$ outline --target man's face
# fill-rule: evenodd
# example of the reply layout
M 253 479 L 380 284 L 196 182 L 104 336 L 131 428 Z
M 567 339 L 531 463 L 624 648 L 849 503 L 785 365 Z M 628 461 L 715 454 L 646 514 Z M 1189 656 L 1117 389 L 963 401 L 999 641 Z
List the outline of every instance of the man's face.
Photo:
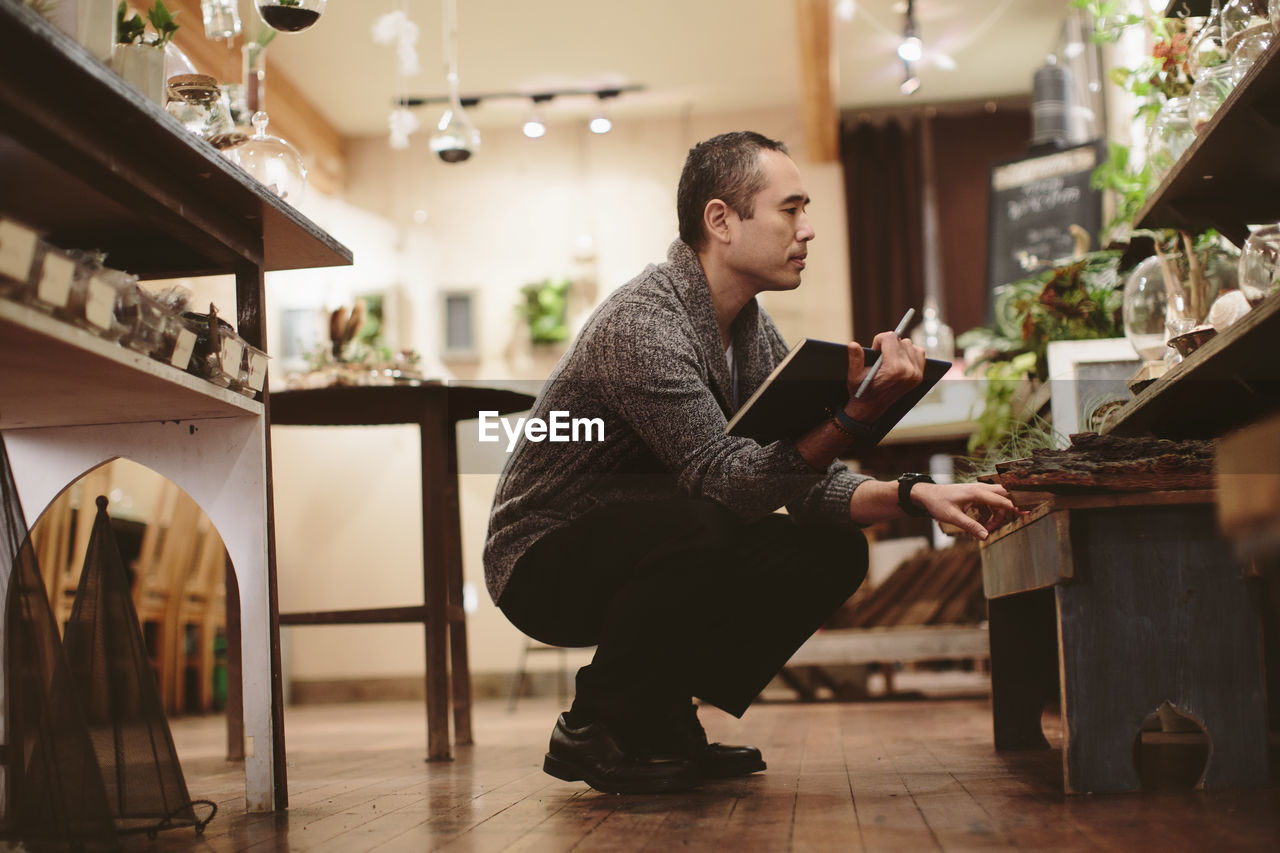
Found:
M 781 152 L 766 150 L 761 152 L 761 165 L 767 181 L 765 187 L 754 199 L 754 213 L 750 219 L 743 219 L 733 212 L 729 212 L 730 239 L 728 256 L 731 266 L 742 275 L 753 280 L 758 292 L 774 290 L 791 290 L 799 286 L 807 252 L 807 242 L 815 237 L 806 210 L 810 198 L 803 186 L 798 168 L 792 159 Z

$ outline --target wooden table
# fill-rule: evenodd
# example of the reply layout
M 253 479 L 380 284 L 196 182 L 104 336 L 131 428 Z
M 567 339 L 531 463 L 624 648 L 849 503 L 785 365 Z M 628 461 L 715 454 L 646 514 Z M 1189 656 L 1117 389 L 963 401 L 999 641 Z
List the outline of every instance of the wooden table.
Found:
M 530 408 L 534 397 L 516 391 L 433 382 L 414 385 L 342 387 L 288 391 L 271 394 L 273 425 L 331 426 L 417 424 L 420 433 L 424 604 L 401 607 L 280 614 L 280 625 L 422 623 L 425 629 L 428 760 L 447 760 L 452 757 L 449 732 L 450 687 L 454 712 L 454 733 L 457 744 L 472 744 L 469 673 L 463 605 L 460 515 L 458 495 L 456 423 L 477 417 L 482 410 L 505 414 Z
M 996 532 L 982 546 L 984 585 L 989 604 L 994 728 L 996 749 L 1048 748 L 1039 723 L 1043 707 L 1057 693 L 1062 707 L 1064 788 L 1069 793 L 1129 791 L 1140 787 L 1133 749 L 1143 723 L 1165 703 L 1202 724 L 1211 741 L 1210 757 L 1199 787 L 1265 784 L 1268 778 L 1266 709 L 1260 624 L 1243 571 L 1217 528 L 1213 491 L 1054 496 L 1027 517 Z

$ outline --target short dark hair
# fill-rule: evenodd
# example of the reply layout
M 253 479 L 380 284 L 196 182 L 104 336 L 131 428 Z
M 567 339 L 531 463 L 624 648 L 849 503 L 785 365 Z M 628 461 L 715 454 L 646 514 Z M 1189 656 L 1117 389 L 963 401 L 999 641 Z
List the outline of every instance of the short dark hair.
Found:
M 753 217 L 755 195 L 765 188 L 766 178 L 759 162 L 761 151 L 770 150 L 790 155 L 785 144 L 751 131 L 739 131 L 719 135 L 696 145 L 689 152 L 678 184 L 677 209 L 680 238 L 693 249 L 701 249 L 707 239 L 703 229 L 703 217 L 706 205 L 713 199 L 720 199 L 743 220 Z

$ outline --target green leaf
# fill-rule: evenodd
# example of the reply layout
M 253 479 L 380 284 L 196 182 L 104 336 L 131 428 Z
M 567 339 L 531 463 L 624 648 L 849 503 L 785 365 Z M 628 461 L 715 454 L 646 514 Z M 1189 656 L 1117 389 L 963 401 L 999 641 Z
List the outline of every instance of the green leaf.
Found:
M 125 0 L 121 0 L 117 8 L 116 15 L 117 43 L 129 45 L 141 39 L 145 31 L 145 21 L 136 13 L 130 18 L 126 18 L 127 10 Z
M 157 35 L 155 46 L 162 48 L 170 42 L 180 27 L 176 20 L 177 13 L 171 13 L 167 8 L 162 0 L 156 0 L 155 5 L 147 12 L 147 19 L 155 30 Z

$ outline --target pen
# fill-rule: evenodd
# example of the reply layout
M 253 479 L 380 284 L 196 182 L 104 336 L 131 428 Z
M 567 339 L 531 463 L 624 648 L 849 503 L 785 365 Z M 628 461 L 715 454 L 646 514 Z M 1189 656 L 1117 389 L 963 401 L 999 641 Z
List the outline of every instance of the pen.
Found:
M 865 391 L 869 386 L 884 359 L 882 357 L 872 364 L 868 372 L 854 394 L 854 399 L 860 399 Z M 893 334 L 900 339 L 914 316 L 914 308 L 908 308 L 895 330 Z

